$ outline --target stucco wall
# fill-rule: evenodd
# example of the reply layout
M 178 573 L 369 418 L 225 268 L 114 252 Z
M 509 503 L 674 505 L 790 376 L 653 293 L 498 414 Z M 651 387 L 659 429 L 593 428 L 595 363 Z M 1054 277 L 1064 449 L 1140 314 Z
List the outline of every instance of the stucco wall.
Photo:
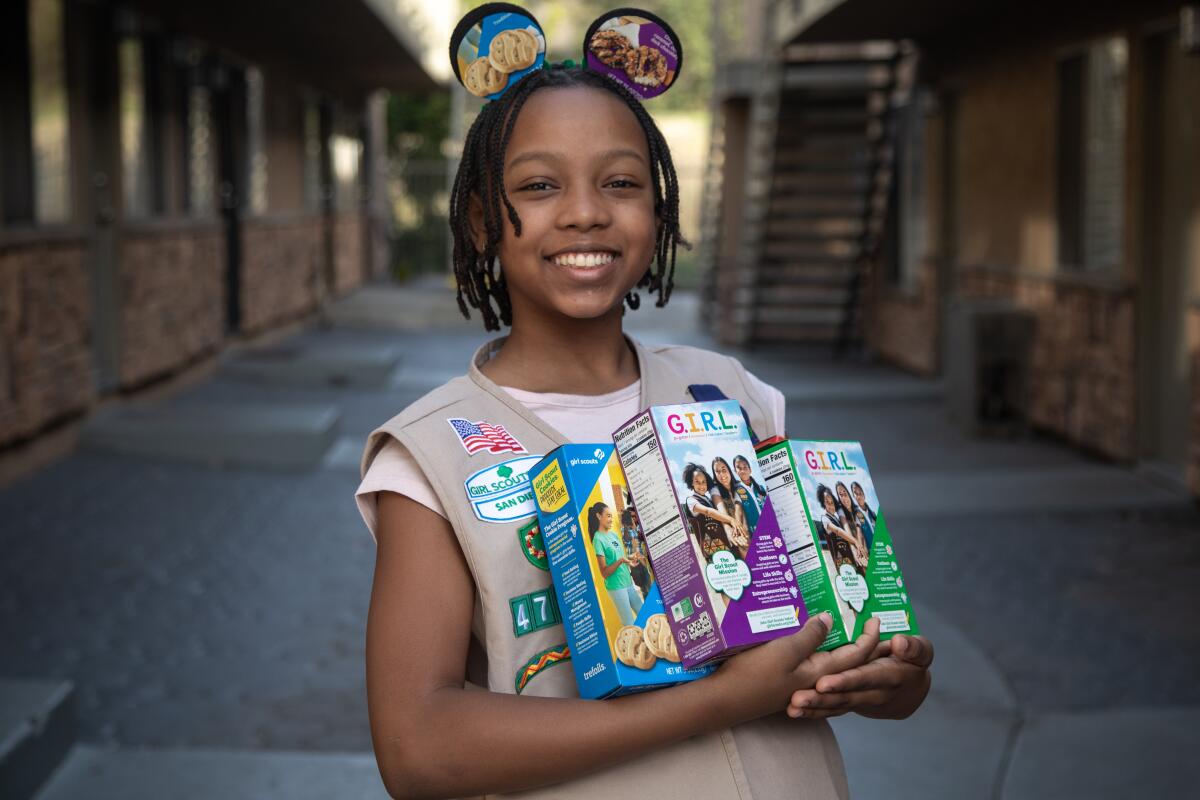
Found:
M 49 424 L 87 409 L 95 398 L 91 346 L 92 306 L 85 240 L 31 242 L 14 245 L 0 244 L 0 446 L 32 436 Z

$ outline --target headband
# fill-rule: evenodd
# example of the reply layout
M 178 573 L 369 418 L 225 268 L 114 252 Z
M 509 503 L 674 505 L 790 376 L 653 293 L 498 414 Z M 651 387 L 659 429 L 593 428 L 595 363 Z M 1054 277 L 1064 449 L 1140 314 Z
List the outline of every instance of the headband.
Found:
M 575 63 L 545 64 L 546 38 L 536 18 L 527 10 L 508 3 L 488 3 L 470 11 L 460 20 L 451 37 L 450 58 L 455 76 L 472 95 L 494 101 L 529 72 L 548 67 L 573 67 Z M 660 18 L 641 9 L 620 8 L 604 13 L 588 26 L 582 43 L 583 67 L 617 81 L 643 100 L 658 96 L 672 87 L 682 66 L 683 50 L 677 34 Z

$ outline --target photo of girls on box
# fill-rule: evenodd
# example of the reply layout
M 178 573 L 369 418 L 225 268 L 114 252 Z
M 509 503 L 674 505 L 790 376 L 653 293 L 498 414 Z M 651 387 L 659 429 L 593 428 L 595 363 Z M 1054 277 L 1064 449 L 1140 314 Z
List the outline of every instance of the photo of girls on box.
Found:
M 755 477 L 747 457 L 739 454 L 730 461 L 719 456 L 712 459 L 709 469 L 692 461 L 687 464 L 681 475 L 684 485 L 692 489 L 683 504 L 687 520 L 705 558 L 710 564 L 714 554 L 721 550 L 728 550 L 741 559 L 745 559 L 749 548 L 750 534 L 756 527 L 766 495 L 765 487 Z

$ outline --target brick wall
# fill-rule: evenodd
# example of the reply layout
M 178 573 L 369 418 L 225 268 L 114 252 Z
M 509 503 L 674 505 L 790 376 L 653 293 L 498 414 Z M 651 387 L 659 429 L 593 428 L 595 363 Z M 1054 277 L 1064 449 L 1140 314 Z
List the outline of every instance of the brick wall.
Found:
M 318 214 L 248 220 L 242 227 L 241 304 L 240 329 L 245 332 L 258 332 L 279 323 L 306 315 L 314 310 L 318 301 L 318 285 L 323 257 L 322 223 Z
M 933 259 L 926 259 L 921 268 L 917 285 L 912 291 L 903 291 L 888 285 L 886 280 L 878 271 L 873 279 L 866 312 L 867 342 L 872 351 L 884 359 L 919 374 L 932 375 L 938 371 L 938 342 L 940 326 L 936 277 L 936 264 Z
M 1030 421 L 1036 426 L 1114 459 L 1133 460 L 1137 454 L 1135 293 L 1130 289 L 1115 289 L 1075 282 L 985 270 L 963 270 L 958 277 L 959 294 L 964 297 L 1007 298 L 1036 313 L 1037 324 L 1030 367 Z
M 366 266 L 364 249 L 365 233 L 365 215 L 360 212 L 349 212 L 336 215 L 333 222 L 334 284 L 331 291 L 334 296 L 339 296 L 362 284 Z
M 60 418 L 85 411 L 95 398 L 90 331 L 92 308 L 86 241 L 37 242 L 0 246 L 0 446 L 28 437 Z
M 122 388 L 130 388 L 173 373 L 205 354 L 218 350 L 224 338 L 226 323 L 225 248 L 223 232 L 217 223 L 125 231 L 121 238 L 118 257 L 120 281 L 120 351 L 119 378 Z

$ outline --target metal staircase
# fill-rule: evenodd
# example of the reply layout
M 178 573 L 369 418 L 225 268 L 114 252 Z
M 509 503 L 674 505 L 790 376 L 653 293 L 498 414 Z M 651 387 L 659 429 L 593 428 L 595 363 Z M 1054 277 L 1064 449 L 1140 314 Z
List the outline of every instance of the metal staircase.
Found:
M 893 176 L 892 101 L 903 57 L 900 47 L 889 42 L 830 46 L 794 46 L 785 50 L 775 76 L 775 91 L 756 98 L 755 118 L 771 126 L 758 132 L 758 145 L 766 152 L 752 153 L 748 163 L 748 190 L 735 280 L 730 318 L 735 323 L 727 339 L 736 343 L 816 343 L 831 345 L 844 352 L 862 344 L 864 284 L 883 242 Z

